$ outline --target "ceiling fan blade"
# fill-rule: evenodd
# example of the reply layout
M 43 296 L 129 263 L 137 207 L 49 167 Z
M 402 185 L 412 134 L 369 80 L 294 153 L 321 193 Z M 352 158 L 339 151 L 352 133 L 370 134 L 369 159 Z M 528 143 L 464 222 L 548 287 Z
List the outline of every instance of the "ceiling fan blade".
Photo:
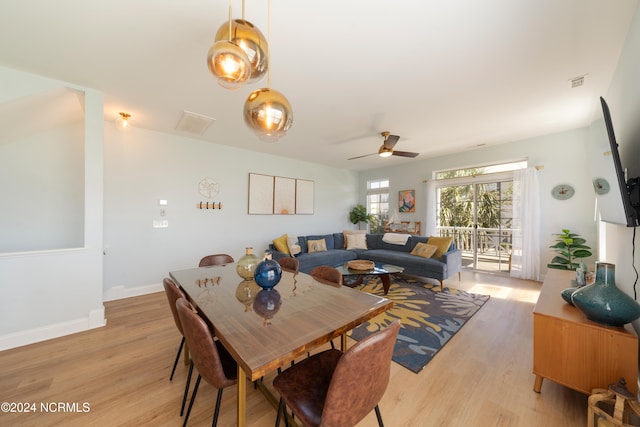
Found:
M 388 135 L 384 142 L 384 146 L 392 149 L 395 146 L 399 139 L 399 136 L 395 135 Z
M 352 160 L 361 158 L 373 155 L 377 155 L 379 153 L 372 153 L 364 155 L 363 155 L 350 158 L 346 159 L 348 160 Z
M 418 156 L 420 154 L 418 153 L 412 152 L 400 151 L 394 150 L 392 154 L 392 155 L 397 156 L 408 157 L 413 158 Z

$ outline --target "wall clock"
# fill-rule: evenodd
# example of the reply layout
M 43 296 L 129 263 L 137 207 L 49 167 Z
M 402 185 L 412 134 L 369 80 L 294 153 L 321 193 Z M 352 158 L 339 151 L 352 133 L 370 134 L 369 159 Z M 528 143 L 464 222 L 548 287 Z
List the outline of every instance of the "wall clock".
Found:
M 204 197 L 208 198 L 212 198 L 217 195 L 218 195 L 219 191 L 219 184 L 210 178 L 204 178 L 199 182 L 198 189 L 199 193 Z
M 593 179 L 593 183 L 594 189 L 596 194 L 601 195 L 607 194 L 610 190 L 610 186 L 607 180 L 603 178 L 598 177 Z
M 552 189 L 552 195 L 555 199 L 560 200 L 565 200 L 571 198 L 575 194 L 575 190 L 571 185 L 565 184 L 559 184 Z

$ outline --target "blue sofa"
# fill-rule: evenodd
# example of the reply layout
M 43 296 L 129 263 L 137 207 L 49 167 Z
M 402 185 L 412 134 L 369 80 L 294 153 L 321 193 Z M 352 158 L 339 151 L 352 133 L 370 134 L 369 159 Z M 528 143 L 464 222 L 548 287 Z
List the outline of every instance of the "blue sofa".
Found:
M 345 249 L 344 233 L 332 233 L 334 234 L 298 236 L 298 242 L 302 251 L 295 257 L 299 260 L 300 272 L 308 273 L 315 267 L 321 265 L 328 265 L 335 266 L 351 260 L 360 259 L 389 264 L 403 267 L 406 274 L 422 277 L 436 279 L 444 287 L 444 280 L 456 274 L 460 275 L 462 263 L 462 253 L 452 244 L 448 251 L 439 258 L 426 258 L 409 254 L 419 242 L 426 243 L 429 237 L 415 236 L 410 236 L 404 245 L 391 244 L 383 241 L 383 234 L 366 234 L 367 249 Z M 325 239 L 327 251 L 308 253 L 307 241 Z M 290 255 L 276 250 L 273 244 L 271 244 L 272 258 L 276 260 Z

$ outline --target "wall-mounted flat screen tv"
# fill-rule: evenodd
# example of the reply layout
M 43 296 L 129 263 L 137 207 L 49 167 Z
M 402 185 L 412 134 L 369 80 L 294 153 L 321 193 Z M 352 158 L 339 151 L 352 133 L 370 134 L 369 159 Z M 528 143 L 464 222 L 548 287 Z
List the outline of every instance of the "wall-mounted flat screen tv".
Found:
M 597 122 L 591 127 L 594 132 L 592 163 L 592 179 L 597 201 L 598 210 L 602 221 L 634 227 L 638 226 L 640 205 L 638 201 L 638 178 L 627 179 L 625 170 L 622 165 L 616 140 L 610 110 L 605 100 L 600 97 L 604 121 Z

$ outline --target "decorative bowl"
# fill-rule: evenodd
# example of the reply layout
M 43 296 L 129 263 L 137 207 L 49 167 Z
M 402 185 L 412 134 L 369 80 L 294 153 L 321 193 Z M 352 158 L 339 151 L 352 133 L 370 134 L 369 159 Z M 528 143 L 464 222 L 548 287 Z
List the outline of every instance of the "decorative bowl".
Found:
M 374 268 L 376 264 L 372 261 L 362 260 L 353 260 L 346 263 L 349 269 L 365 271 L 363 270 L 370 270 Z

